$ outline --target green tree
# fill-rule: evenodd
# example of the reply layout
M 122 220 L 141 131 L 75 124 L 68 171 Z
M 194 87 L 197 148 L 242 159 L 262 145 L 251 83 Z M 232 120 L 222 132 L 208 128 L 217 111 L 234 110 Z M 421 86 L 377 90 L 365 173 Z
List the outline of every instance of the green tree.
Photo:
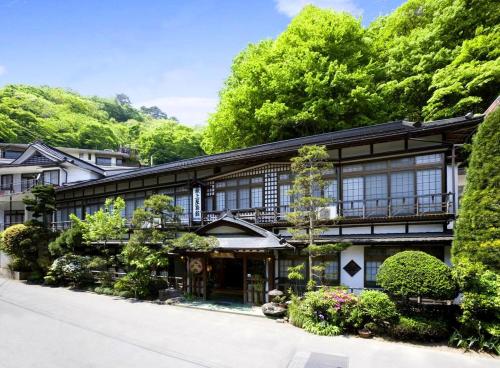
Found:
M 180 207 L 173 205 L 173 198 L 165 195 L 154 195 L 145 200 L 144 208 L 135 209 L 132 221 L 133 233 L 121 252 L 121 257 L 128 269 L 127 275 L 117 281 L 115 288 L 120 291 L 129 291 L 133 292 L 135 297 L 146 297 L 149 292 L 149 287 L 152 281 L 151 274 L 159 268 L 166 267 L 168 263 L 168 251 L 171 247 L 170 245 L 176 234 L 177 229 L 180 226 L 179 215 L 183 213 Z
M 220 94 L 220 101 L 216 111 L 210 118 L 202 144 L 206 152 L 211 153 L 273 141 L 375 123 L 386 120 L 381 97 L 375 92 L 369 42 L 359 20 L 347 14 L 307 6 L 291 22 L 284 32 L 274 40 L 267 40 L 249 46 L 235 58 L 230 74 Z
M 498 51 L 494 42 L 498 43 L 498 29 L 500 10 L 498 2 L 491 0 L 409 0 L 389 15 L 378 18 L 368 27 L 367 36 L 373 41 L 374 63 L 379 92 L 386 104 L 386 109 L 392 119 L 408 118 L 412 120 L 420 121 L 453 116 L 475 110 L 481 113 L 496 96 L 498 83 Z
M 456 267 L 456 273 L 464 296 L 461 306 L 463 313 L 461 320 L 465 335 L 477 336 L 478 331 L 484 330 L 489 336 L 500 337 L 500 187 L 500 150 L 498 142 L 500 141 L 500 108 L 489 115 L 481 125 L 473 139 L 465 189 L 459 212 L 452 249 L 453 262 Z
M 324 176 L 333 171 L 333 166 L 325 146 L 319 146 L 311 145 L 300 148 L 297 156 L 291 159 L 291 171 L 293 175 L 293 183 L 292 188 L 289 193 L 292 197 L 292 202 L 291 207 L 293 211 L 287 215 L 287 219 L 295 226 L 289 229 L 295 240 L 305 241 L 307 243 L 308 257 L 309 285 L 312 286 L 314 282 L 314 276 L 319 276 L 325 268 L 322 264 L 313 266 L 313 258 L 318 255 L 323 255 L 326 253 L 335 253 L 345 248 L 349 244 L 326 244 L 316 245 L 319 237 L 325 230 L 321 225 L 321 220 L 319 216 L 321 209 L 328 206 L 333 199 L 324 196 L 325 189 L 328 184 Z
M 83 240 L 89 244 L 92 242 L 98 242 L 101 247 L 107 252 L 107 243 L 111 240 L 122 240 L 127 231 L 125 218 L 122 216 L 122 212 L 125 208 L 125 202 L 120 196 L 115 199 L 109 198 L 105 201 L 104 207 L 92 214 L 86 214 L 85 219 L 81 220 L 73 214 L 70 215 L 72 222 L 81 229 Z
M 52 215 L 56 210 L 56 206 L 55 191 L 53 185 L 37 185 L 31 189 L 31 196 L 23 199 L 23 203 L 25 204 L 28 211 L 32 212 L 32 216 L 36 219 L 41 218 L 42 220 L 41 222 L 45 228 L 47 228 Z
M 137 141 L 137 145 L 140 155 L 145 163 L 148 163 L 152 157 L 154 165 L 173 161 L 185 158 L 189 158 L 205 154 L 200 147 L 201 136 L 199 132 L 191 128 L 182 125 L 174 121 L 169 121 L 159 120 L 152 125 L 142 130 Z

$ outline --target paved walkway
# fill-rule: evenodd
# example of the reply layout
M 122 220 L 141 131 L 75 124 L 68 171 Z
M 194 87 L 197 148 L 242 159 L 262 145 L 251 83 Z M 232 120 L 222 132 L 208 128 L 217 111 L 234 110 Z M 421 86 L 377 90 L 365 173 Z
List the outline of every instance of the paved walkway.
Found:
M 486 356 L 473 353 L 465 354 L 457 350 L 441 347 L 423 347 L 375 340 L 365 340 L 354 337 L 323 337 L 312 335 L 287 324 L 281 324 L 264 318 L 207 311 L 195 309 L 129 301 L 106 296 L 63 289 L 28 285 L 0 278 L 0 368 L 48 367 L 52 368 L 99 367 L 172 367 L 177 368 L 212 367 L 258 368 L 320 366 L 304 363 L 313 361 L 321 362 L 330 355 L 337 355 L 336 362 L 348 362 L 350 368 L 363 367 L 437 367 L 441 368 L 500 367 L 500 360 Z M 339 365 L 322 365 L 334 367 Z

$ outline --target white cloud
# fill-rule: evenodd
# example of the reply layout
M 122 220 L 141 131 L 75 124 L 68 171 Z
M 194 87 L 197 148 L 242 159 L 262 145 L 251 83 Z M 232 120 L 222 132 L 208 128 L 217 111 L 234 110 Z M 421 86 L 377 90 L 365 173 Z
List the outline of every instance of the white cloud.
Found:
M 333 9 L 339 11 L 345 11 L 350 13 L 356 16 L 361 16 L 364 10 L 355 5 L 354 0 L 275 0 L 278 11 L 290 17 L 292 17 L 299 13 L 304 6 L 311 4 L 321 8 L 328 8 Z
M 145 101 L 136 105 L 141 106 L 157 106 L 169 116 L 174 116 L 182 123 L 193 126 L 198 125 L 202 125 L 206 123 L 210 112 L 214 112 L 217 105 L 218 99 L 216 98 L 200 97 L 178 97 L 175 96 L 171 97 L 161 97 Z
M 7 70 L 5 66 L 1 65 L 0 66 L 0 76 L 1 76 L 7 73 Z

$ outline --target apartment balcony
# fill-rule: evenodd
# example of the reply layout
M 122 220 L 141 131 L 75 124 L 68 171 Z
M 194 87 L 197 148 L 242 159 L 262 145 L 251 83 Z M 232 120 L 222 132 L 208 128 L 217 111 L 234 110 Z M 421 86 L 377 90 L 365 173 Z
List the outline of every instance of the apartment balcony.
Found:
M 342 221 L 347 223 L 381 221 L 389 221 L 421 219 L 449 218 L 453 216 L 454 206 L 454 193 L 440 193 L 436 194 L 382 198 L 332 202 L 330 206 L 321 208 L 318 212 L 318 219 L 326 224 Z M 253 223 L 263 225 L 288 225 L 287 214 L 294 210 L 289 206 L 277 206 L 248 209 L 236 209 L 230 211 L 234 216 Z M 214 221 L 227 211 L 207 211 L 202 213 L 202 223 L 205 224 Z
M 15 200 L 18 197 L 22 197 L 23 194 L 28 192 L 34 187 L 38 185 L 45 185 L 52 184 L 58 186 L 55 183 L 47 182 L 42 179 L 27 179 L 19 181 L 0 185 L 0 201 L 6 201 L 10 200 L 10 197 L 14 197 Z

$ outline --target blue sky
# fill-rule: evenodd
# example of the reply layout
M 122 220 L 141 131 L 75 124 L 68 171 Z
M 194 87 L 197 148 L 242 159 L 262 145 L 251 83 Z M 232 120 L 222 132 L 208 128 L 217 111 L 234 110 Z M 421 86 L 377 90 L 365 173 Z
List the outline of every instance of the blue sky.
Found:
M 113 96 L 118 93 L 126 93 L 136 105 L 158 105 L 167 113 L 190 125 L 203 124 L 216 105 L 218 92 L 228 74 L 233 57 L 249 44 L 267 38 L 273 38 L 283 31 L 291 19 L 305 4 L 312 3 L 321 7 L 344 10 L 361 17 L 365 26 L 379 15 L 389 13 L 404 1 L 396 0 L 177 0 L 0 0 L 0 86 L 10 83 L 20 83 L 70 88 L 85 95 Z

